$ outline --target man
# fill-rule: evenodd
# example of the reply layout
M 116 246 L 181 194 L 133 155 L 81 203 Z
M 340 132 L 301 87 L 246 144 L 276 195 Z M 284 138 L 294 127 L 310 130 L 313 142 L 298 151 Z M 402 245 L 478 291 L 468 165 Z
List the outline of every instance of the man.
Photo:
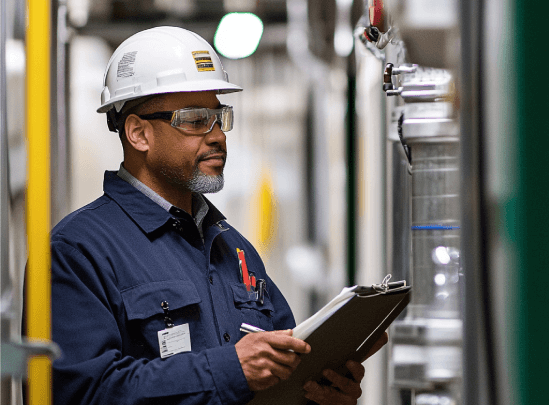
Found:
M 60 345 L 64 355 L 53 364 L 54 403 L 61 404 L 244 404 L 253 398 L 253 392 L 265 389 L 289 377 L 300 361 L 300 355 L 310 352 L 309 344 L 290 336 L 295 323 L 287 302 L 266 273 L 262 261 L 250 243 L 225 221 L 224 217 L 202 194 L 221 190 L 223 183 L 223 170 L 227 154 L 225 132 L 232 128 L 232 107 L 220 105 L 216 94 L 243 90 L 229 81 L 214 50 L 200 36 L 179 28 L 160 27 L 138 33 L 127 40 L 115 51 L 107 67 L 100 112 L 107 112 L 109 129 L 119 132 L 124 152 L 124 161 L 119 171 L 105 173 L 104 195 L 61 221 L 52 232 L 52 311 L 53 340 Z M 364 370 L 360 363 L 349 363 L 352 379 L 326 371 L 331 387 L 310 383 L 304 387 L 304 396 L 321 404 L 356 403 Z M 238 329 L 243 322 L 274 332 L 261 332 L 244 336 Z

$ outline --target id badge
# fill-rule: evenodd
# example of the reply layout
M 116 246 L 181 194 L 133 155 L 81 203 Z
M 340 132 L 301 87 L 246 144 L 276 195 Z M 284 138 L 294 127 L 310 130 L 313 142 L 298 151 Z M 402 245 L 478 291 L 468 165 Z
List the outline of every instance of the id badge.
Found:
M 176 326 L 159 331 L 158 332 L 158 336 L 161 358 L 166 358 L 179 353 L 184 352 L 191 351 L 191 345 L 189 327 L 189 323 Z

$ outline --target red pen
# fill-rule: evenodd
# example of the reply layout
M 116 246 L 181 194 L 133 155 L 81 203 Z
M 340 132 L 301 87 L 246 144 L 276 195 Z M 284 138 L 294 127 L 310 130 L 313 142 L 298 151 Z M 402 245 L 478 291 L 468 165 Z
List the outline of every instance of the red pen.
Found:
M 244 251 L 237 248 L 237 252 L 241 267 L 242 271 L 242 276 L 244 284 L 246 285 L 247 291 L 251 291 L 251 282 L 248 271 L 247 266 L 245 259 Z

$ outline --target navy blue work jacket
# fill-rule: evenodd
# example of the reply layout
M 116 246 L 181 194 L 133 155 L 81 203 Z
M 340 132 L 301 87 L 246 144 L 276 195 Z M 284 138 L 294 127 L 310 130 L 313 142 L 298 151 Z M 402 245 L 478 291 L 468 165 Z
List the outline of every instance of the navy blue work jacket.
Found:
M 53 339 L 62 349 L 62 357 L 53 363 L 54 404 L 163 404 L 244 404 L 253 398 L 237 357 L 234 345 L 244 335 L 239 330 L 240 323 L 245 322 L 267 330 L 293 328 L 295 324 L 290 308 L 279 290 L 267 275 L 260 257 L 250 243 L 225 221 L 225 217 L 208 201 L 209 210 L 203 222 L 204 242 L 191 216 L 183 212 L 179 217 L 175 217 L 112 172 L 106 172 L 103 196 L 62 220 L 52 231 L 52 317 Z M 163 301 L 169 302 L 170 316 L 176 326 L 188 323 L 192 350 L 161 359 L 157 332 L 166 328 L 162 306 Z M 257 278 L 266 280 L 266 294 L 263 304 L 249 296 L 240 276 L 237 248 L 244 250 L 248 268 Z

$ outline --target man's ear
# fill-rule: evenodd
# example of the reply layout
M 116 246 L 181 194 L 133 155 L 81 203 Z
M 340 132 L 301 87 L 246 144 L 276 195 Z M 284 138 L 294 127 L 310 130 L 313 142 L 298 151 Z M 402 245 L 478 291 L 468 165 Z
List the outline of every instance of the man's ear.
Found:
M 144 152 L 148 151 L 149 147 L 149 139 L 151 130 L 149 121 L 140 119 L 136 114 L 130 114 L 125 121 L 125 131 L 126 139 L 130 146 L 139 151 Z

